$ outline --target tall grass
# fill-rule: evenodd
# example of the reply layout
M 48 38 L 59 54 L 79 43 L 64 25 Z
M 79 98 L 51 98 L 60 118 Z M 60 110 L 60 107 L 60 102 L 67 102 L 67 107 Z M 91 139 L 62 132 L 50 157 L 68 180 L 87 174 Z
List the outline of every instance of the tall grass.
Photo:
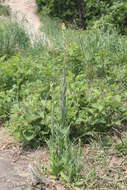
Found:
M 23 24 L 22 23 L 20 24 L 15 20 L 13 18 L 13 20 L 9 18 L 9 19 L 2 20 L 0 24 L 0 56 L 7 55 L 5 56 L 10 56 L 16 53 L 17 52 L 22 51 L 29 47 L 30 43 L 30 40 L 28 35 L 24 28 Z
M 0 16 L 9 16 L 10 14 L 10 8 L 9 7 L 2 4 L 2 1 L 0 1 Z
M 50 155 L 50 170 L 52 174 L 66 182 L 70 182 L 70 183 L 79 181 L 81 177 L 82 161 L 82 157 L 80 140 L 77 147 L 71 142 L 69 138 L 70 134 L 70 126 L 67 126 L 67 114 L 66 95 L 67 86 L 66 81 L 66 75 L 64 70 L 63 74 L 63 78 L 61 87 L 60 110 L 60 119 L 57 121 L 55 117 L 54 113 L 52 113 L 52 119 L 51 134 L 49 142 L 48 140 L 48 144 Z M 52 97 L 53 91 L 52 93 L 53 88 L 51 88 L 52 104 L 52 112 L 54 111 L 53 96 Z
M 51 44 L 53 48 L 64 48 L 64 41 L 62 29 L 62 24 L 60 20 L 58 19 L 51 18 L 47 16 L 43 17 L 41 18 L 43 25 L 41 30 L 42 30 L 45 34 L 48 38 L 49 39 Z M 81 30 L 76 30 L 72 28 L 72 29 L 68 27 L 65 31 L 64 34 L 66 38 L 66 44 L 67 42 L 66 46 L 67 45 L 73 41 L 75 42 L 79 41 L 79 37 L 83 35 L 84 35 L 85 32 Z
M 81 30 L 77 30 L 73 28 L 69 27 L 67 27 L 64 33 L 64 36 L 66 40 L 66 45 L 67 47 L 71 45 L 69 44 L 75 44 L 80 47 L 84 55 L 87 60 L 94 55 L 95 57 L 95 53 L 99 51 L 100 50 L 106 50 L 114 54 L 121 52 L 125 53 L 127 50 L 127 37 L 119 35 L 117 31 L 113 27 L 112 29 L 110 28 L 105 31 L 103 27 L 99 29 L 87 30 L 85 31 Z M 62 30 L 62 24 L 60 20 L 56 19 L 52 19 L 49 17 L 44 17 L 44 15 L 41 19 L 43 23 L 43 26 L 41 30 L 46 34 L 49 39 L 54 49 L 55 48 L 59 48 L 57 49 L 64 48 L 64 42 Z

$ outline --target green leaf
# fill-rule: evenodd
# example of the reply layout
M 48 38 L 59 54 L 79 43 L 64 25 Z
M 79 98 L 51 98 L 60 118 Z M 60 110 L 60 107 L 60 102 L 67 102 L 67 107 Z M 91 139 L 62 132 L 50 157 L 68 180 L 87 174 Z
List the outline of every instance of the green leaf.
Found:
M 65 182 L 69 182 L 69 180 L 68 176 L 66 176 L 62 171 L 60 174 L 62 180 L 67 181 Z
M 117 108 L 121 106 L 121 96 L 117 95 L 113 97 L 112 100 L 112 106 L 115 108 Z
M 24 139 L 28 141 L 28 142 L 32 140 L 32 138 L 33 140 L 35 136 L 33 131 L 31 130 L 25 130 L 24 132 L 23 130 L 23 135 Z

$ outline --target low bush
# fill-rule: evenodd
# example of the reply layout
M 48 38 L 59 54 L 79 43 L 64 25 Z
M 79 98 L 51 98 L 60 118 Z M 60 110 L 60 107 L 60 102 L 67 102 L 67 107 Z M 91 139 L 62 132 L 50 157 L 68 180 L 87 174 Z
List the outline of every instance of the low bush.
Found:
M 93 27 L 101 27 L 103 26 L 106 30 L 108 27 L 117 28 L 118 31 L 123 34 L 126 34 L 127 30 L 127 3 L 125 2 L 117 3 L 116 1 L 109 9 L 109 10 L 106 15 L 104 15 L 98 20 L 95 21 L 97 22 L 93 22 Z
M 20 55 L 16 55 L 18 56 L 13 56 L 7 60 L 1 59 L 1 68 L 0 75 L 1 79 L 0 84 L 1 93 L 0 100 L 1 103 L 0 108 L 0 117 L 4 118 L 5 120 L 9 120 L 8 126 L 15 136 L 25 144 L 31 144 L 35 145 L 43 143 L 49 135 L 50 131 L 51 105 L 50 90 L 50 81 L 57 82 L 56 74 L 60 72 L 58 68 L 54 68 L 54 66 L 51 61 L 51 57 L 46 57 L 48 56 L 43 57 L 42 63 L 35 63 L 31 57 L 24 58 Z M 55 56 L 54 58 L 54 65 L 55 63 Z M 38 124 L 38 129 L 36 128 Z M 44 62 L 47 61 L 47 63 Z
M 121 143 L 116 145 L 115 148 L 115 153 L 116 151 L 117 156 L 121 157 L 125 155 L 127 155 L 127 143 L 125 139 L 123 143 L 122 141 Z
M 122 100 L 122 95 L 117 92 L 114 87 L 109 87 L 106 83 L 102 85 L 102 80 L 99 88 L 100 81 L 95 81 L 92 85 L 86 82 L 84 78 L 78 76 L 75 81 L 71 82 L 70 87 L 68 94 L 68 117 L 72 131 L 72 136 L 74 136 L 78 134 L 82 135 L 82 134 L 86 135 L 93 132 L 94 131 L 102 132 L 112 130 L 112 127 L 117 127 L 121 126 L 122 122 L 125 121 L 127 116 L 126 107 L 123 101 Z
M 111 10 L 111 13 L 109 15 L 109 21 L 110 19 L 109 23 L 113 23 L 117 28 L 118 26 L 118 28 L 121 33 L 125 33 L 127 29 L 127 3 L 123 2 L 119 3 L 114 3 L 110 10 Z
M 41 100 L 39 101 L 38 99 L 40 98 L 37 96 L 35 97 L 29 97 L 25 100 L 24 100 L 20 103 L 17 102 L 17 105 L 16 103 L 11 107 L 10 114 L 10 119 L 8 127 L 17 138 L 25 145 L 30 144 L 28 145 L 35 146 L 39 146 L 44 144 L 49 136 L 50 132 L 50 128 L 49 127 L 48 122 L 46 122 L 47 117 L 46 115 L 46 111 L 44 105 L 40 106 L 41 102 Z

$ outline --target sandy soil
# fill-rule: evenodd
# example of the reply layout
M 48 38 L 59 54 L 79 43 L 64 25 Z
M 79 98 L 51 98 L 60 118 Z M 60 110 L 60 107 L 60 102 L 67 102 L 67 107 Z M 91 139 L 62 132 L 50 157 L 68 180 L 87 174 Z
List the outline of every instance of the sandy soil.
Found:
M 10 136 L 9 135 L 8 131 L 4 128 L 0 128 L 0 190 L 11 190 L 9 189 L 16 190 L 20 190 L 27 185 L 27 182 L 25 181 L 25 177 L 23 177 L 22 172 L 23 174 L 23 170 L 20 171 L 20 173 L 18 173 L 18 168 L 19 168 L 15 161 L 17 161 L 13 158 L 18 156 L 19 152 L 19 144 Z
M 23 150 L 22 146 L 10 135 L 7 129 L 8 128 L 0 127 L 0 190 L 24 190 L 27 188 L 25 187 L 30 187 L 33 182 L 30 170 L 30 166 L 34 165 L 35 164 L 37 160 L 42 160 L 43 162 L 47 162 L 48 159 L 46 150 L 44 148 L 39 150 Z M 33 189 L 35 188 L 30 188 L 30 190 Z
M 24 20 L 25 22 L 25 26 L 30 35 L 34 37 L 33 38 L 38 35 L 40 35 L 40 30 L 39 30 L 41 26 L 41 23 L 38 15 L 37 14 L 37 8 L 35 0 L 5 0 L 4 3 L 5 4 L 10 6 L 12 14 L 15 18 L 16 16 L 19 21 L 20 21 Z

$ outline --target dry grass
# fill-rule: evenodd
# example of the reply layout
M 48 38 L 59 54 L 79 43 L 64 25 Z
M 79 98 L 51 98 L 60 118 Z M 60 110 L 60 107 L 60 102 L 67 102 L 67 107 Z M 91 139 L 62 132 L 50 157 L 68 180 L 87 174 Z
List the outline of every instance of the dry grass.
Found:
M 18 144 L 18 142 L 14 139 L 15 138 L 11 136 L 7 129 L 8 128 L 0 127 L 0 150 L 3 149 L 7 149 L 13 146 L 17 146 Z
M 83 176 L 83 180 L 84 186 L 83 184 L 83 189 L 87 190 L 112 190 L 116 189 L 119 190 L 123 190 L 127 189 L 127 156 L 125 155 L 118 156 L 118 150 L 116 154 L 116 145 L 119 141 L 119 138 L 118 140 L 116 136 L 115 138 L 107 137 L 107 142 L 101 141 L 103 142 L 95 143 L 95 142 L 90 145 L 84 147 L 84 152 L 83 150 L 84 156 L 84 163 Z M 116 143 L 116 138 L 117 140 L 117 142 Z
M 94 142 L 88 145 L 84 145 L 83 150 L 83 163 L 82 178 L 81 187 L 76 187 L 75 184 L 70 186 L 70 184 L 65 184 L 50 176 L 48 172 L 45 173 L 44 168 L 40 169 L 47 178 L 50 184 L 46 189 L 53 187 L 54 190 L 76 190 L 80 189 L 85 190 L 127 190 L 127 156 L 123 154 L 117 154 L 119 150 L 116 151 L 116 145 L 121 143 L 120 139 L 116 136 L 111 137 L 107 136 L 103 139 L 100 139 L 99 142 Z M 1 156 L 9 157 L 15 163 L 19 173 L 27 178 L 28 184 L 32 183 L 31 179 L 29 175 L 28 170 L 29 164 L 34 163 L 35 167 L 40 159 L 42 164 L 40 167 L 48 164 L 48 152 L 46 148 L 38 150 L 31 150 L 25 151 L 19 148 L 20 144 L 10 135 L 6 128 L 0 127 L 0 150 L 4 150 Z M 123 132 L 122 134 L 124 143 L 126 143 L 127 133 Z M 35 186 L 31 185 L 31 190 L 40 188 L 40 184 Z
M 84 145 L 83 150 L 83 163 L 82 178 L 81 183 L 73 184 L 72 185 L 63 183 L 54 178 L 54 179 L 50 176 L 48 172 L 45 173 L 43 170 L 42 175 L 46 175 L 49 182 L 53 185 L 54 189 L 59 190 L 89 190 L 115 190 L 113 189 L 120 190 L 126 190 L 127 188 L 127 155 L 118 155 L 118 149 L 116 152 L 116 145 L 121 143 L 120 139 L 116 136 L 111 137 L 107 136 L 102 140 L 101 138 L 99 142 L 94 142 L 88 145 Z M 126 142 L 126 137 L 127 133 L 124 132 L 122 135 L 124 136 L 123 140 L 125 144 Z M 44 164 L 43 159 L 42 162 L 41 166 Z M 49 188 L 44 188 L 47 189 Z

